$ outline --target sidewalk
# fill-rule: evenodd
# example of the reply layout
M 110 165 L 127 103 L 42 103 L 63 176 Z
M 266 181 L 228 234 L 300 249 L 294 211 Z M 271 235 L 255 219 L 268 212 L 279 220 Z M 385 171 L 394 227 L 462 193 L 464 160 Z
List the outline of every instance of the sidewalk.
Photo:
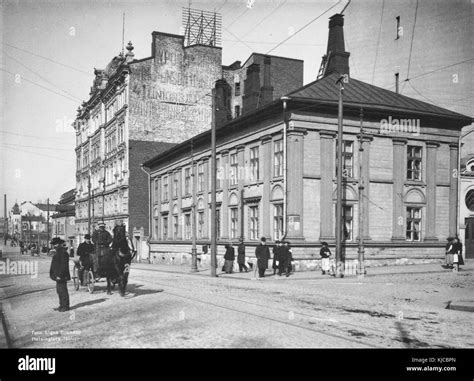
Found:
M 449 273 L 453 271 L 446 269 L 439 264 L 415 264 L 413 265 L 385 266 L 371 267 L 366 268 L 367 273 L 365 277 L 369 278 L 376 276 L 396 274 L 414 274 L 443 273 Z M 210 276 L 210 266 L 198 266 L 198 272 L 192 272 L 189 265 L 150 264 L 145 262 L 137 263 L 133 262 L 131 266 L 133 268 L 173 273 L 177 273 L 201 276 Z M 290 279 L 307 279 L 311 278 L 318 279 L 328 278 L 328 275 L 322 275 L 319 269 L 314 271 L 298 271 L 291 274 Z M 242 273 L 236 272 L 229 274 L 222 272 L 220 267 L 217 267 L 217 275 L 220 277 L 226 277 L 246 279 L 250 279 L 257 276 L 255 268 L 247 273 Z M 463 274 L 474 271 L 474 261 L 466 261 L 465 265 L 461 266 L 459 274 Z M 270 278 L 274 278 L 273 271 L 270 267 L 266 272 L 266 277 Z M 357 274 L 348 274 L 344 277 L 353 278 L 357 278 Z

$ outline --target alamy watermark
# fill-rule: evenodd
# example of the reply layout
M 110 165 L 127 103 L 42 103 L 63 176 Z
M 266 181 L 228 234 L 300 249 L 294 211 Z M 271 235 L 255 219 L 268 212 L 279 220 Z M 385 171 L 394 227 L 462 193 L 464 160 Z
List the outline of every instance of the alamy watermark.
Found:
M 389 115 L 388 119 L 382 119 L 380 122 L 380 132 L 384 134 L 410 133 L 415 136 L 419 136 L 420 132 L 420 119 L 395 119 L 390 116 Z
M 37 278 L 38 274 L 38 261 L 13 261 L 7 258 L 5 262 L 0 260 L 0 275 L 30 275 L 32 279 Z

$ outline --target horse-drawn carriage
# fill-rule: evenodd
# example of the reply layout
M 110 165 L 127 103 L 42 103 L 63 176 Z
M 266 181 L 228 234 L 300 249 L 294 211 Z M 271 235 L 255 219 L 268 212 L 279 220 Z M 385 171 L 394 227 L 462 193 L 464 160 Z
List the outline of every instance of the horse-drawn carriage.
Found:
M 95 286 L 95 282 L 102 278 L 107 279 L 107 294 L 111 294 L 115 284 L 119 285 L 120 294 L 124 297 L 129 275 L 130 264 L 135 254 L 134 250 L 129 247 L 124 226 L 116 226 L 113 231 L 114 234 L 110 245 L 96 245 L 94 252 L 90 254 L 90 260 L 85 266 L 78 261 L 73 271 L 73 277 L 75 288 L 78 291 L 80 283 L 79 274 L 80 269 L 84 271 L 83 280 L 84 284 L 88 289 L 91 294 L 94 290 Z

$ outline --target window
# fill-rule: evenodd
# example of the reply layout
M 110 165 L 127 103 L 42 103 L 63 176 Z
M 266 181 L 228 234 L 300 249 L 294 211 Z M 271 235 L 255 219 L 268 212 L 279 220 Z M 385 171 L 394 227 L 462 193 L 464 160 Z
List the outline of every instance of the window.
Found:
M 169 196 L 168 191 L 168 176 L 164 176 L 166 177 L 163 177 L 163 194 L 162 201 L 167 201 Z
M 351 206 L 343 206 L 343 228 L 344 240 L 347 241 L 352 241 L 353 239 L 353 207 Z
M 258 205 L 253 206 L 249 207 L 250 231 L 249 230 L 250 235 L 250 239 L 254 240 L 258 240 L 259 236 L 259 210 Z
M 283 235 L 283 204 L 274 204 L 273 209 L 274 209 L 273 214 L 273 236 L 274 240 L 281 239 Z
M 203 164 L 199 164 L 198 167 L 197 191 L 199 192 L 203 192 L 204 190 L 204 166 Z
M 159 201 L 159 184 L 157 179 L 155 179 L 154 182 L 154 201 L 155 203 Z
M 236 185 L 238 182 L 238 163 L 237 154 L 235 153 L 230 155 L 230 185 Z
M 406 215 L 406 237 L 407 241 L 421 241 L 421 208 L 412 207 L 408 207 Z
M 240 116 L 240 105 L 235 105 L 234 108 L 234 117 L 236 118 Z
M 241 91 L 240 82 L 236 82 L 235 85 L 235 96 L 239 96 L 241 95 Z
M 283 142 L 284 141 L 281 140 L 274 142 L 274 177 L 278 177 L 283 176 Z
M 123 142 L 124 140 L 124 125 L 122 122 L 118 127 L 118 142 L 119 144 Z
M 83 167 L 87 167 L 89 163 L 89 151 L 84 151 L 83 160 Z
M 220 208 L 216 208 L 216 237 L 219 238 L 220 238 L 221 234 L 221 217 Z
M 159 239 L 159 218 L 158 213 L 157 215 L 155 211 L 154 222 L 154 238 L 155 240 Z
M 162 233 L 162 239 L 164 240 L 168 239 L 168 216 L 164 216 L 163 218 Z
M 80 153 L 78 153 L 77 157 L 77 161 L 76 163 L 78 171 L 81 167 L 81 158 Z
M 197 215 L 198 219 L 197 232 L 197 237 L 198 239 L 202 239 L 203 237 L 204 217 L 204 213 L 203 211 L 199 211 Z
M 221 189 L 221 180 L 223 176 L 223 171 L 220 167 L 220 158 L 216 158 L 216 167 L 217 171 L 216 176 L 216 189 Z M 211 176 L 210 177 L 211 179 Z
M 403 29 L 400 25 L 400 16 L 397 16 L 396 19 L 396 39 L 399 39 L 403 34 Z
M 174 198 L 178 198 L 178 187 L 179 177 L 178 179 L 179 172 L 175 172 L 173 176 L 174 181 L 173 186 L 173 196 Z
M 173 215 L 173 235 L 174 239 L 177 239 L 178 237 L 178 230 L 179 224 L 178 215 L 176 214 L 177 215 Z
M 468 191 L 465 198 L 465 203 L 467 207 L 470 211 L 474 212 L 474 190 L 472 189 Z
M 343 143 L 343 155 L 342 153 L 343 161 L 343 172 L 342 174 L 344 178 L 352 178 L 353 176 L 353 159 L 354 161 L 353 152 L 353 143 L 352 141 L 344 140 Z M 336 177 L 337 175 L 337 141 L 336 144 L 336 163 L 335 167 L 336 171 Z
M 186 195 L 190 195 L 191 175 L 191 170 L 190 168 L 186 168 L 185 171 L 185 179 L 184 194 Z
M 191 238 L 191 215 L 190 213 L 186 213 L 184 216 L 184 223 L 185 227 L 184 238 L 186 240 L 190 240 Z
M 422 151 L 422 147 L 416 146 L 407 146 L 407 180 L 416 180 L 421 181 L 421 171 Z
M 230 211 L 230 238 L 233 239 L 237 238 L 238 222 L 238 208 L 231 208 Z
M 258 146 L 250 149 L 250 156 L 251 176 L 251 181 L 255 181 L 259 180 L 259 148 Z

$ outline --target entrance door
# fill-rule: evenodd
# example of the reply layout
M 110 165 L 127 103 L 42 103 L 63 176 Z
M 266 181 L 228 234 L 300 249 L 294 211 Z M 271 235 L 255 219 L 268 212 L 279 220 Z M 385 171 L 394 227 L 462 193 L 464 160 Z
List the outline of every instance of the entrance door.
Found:
M 474 258 L 474 217 L 470 217 L 465 219 L 465 258 Z

